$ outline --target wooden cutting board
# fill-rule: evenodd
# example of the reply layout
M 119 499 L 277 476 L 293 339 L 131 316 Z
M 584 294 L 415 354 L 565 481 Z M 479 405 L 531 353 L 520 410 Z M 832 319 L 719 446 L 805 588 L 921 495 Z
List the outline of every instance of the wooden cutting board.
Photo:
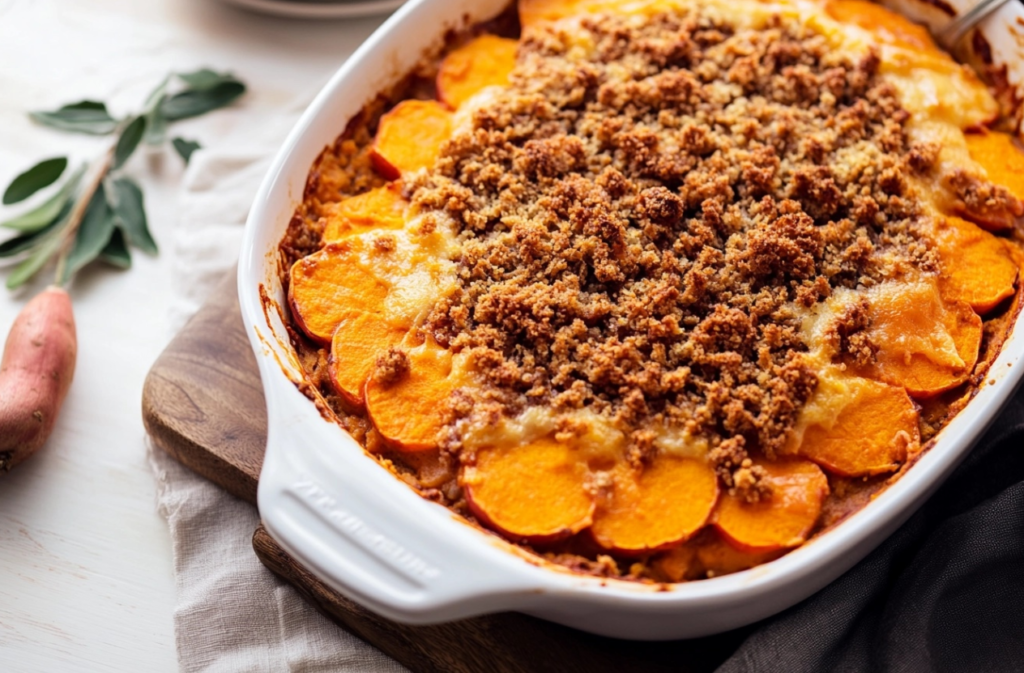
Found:
M 533 673 L 537 672 L 584 673 L 659 671 L 711 671 L 734 651 L 750 628 L 696 640 L 655 643 L 633 642 L 595 636 L 520 614 L 503 613 L 432 626 L 409 626 L 390 621 L 335 593 L 287 555 L 260 526 L 253 535 L 254 551 L 267 568 L 294 586 L 313 606 L 340 626 L 382 650 L 412 670 L 445 673 Z M 255 506 L 257 485 L 266 442 L 266 409 L 256 362 L 243 329 L 233 273 L 229 273 L 200 310 L 155 362 L 146 380 L 143 395 L 143 415 L 146 428 L 158 446 L 187 467 Z

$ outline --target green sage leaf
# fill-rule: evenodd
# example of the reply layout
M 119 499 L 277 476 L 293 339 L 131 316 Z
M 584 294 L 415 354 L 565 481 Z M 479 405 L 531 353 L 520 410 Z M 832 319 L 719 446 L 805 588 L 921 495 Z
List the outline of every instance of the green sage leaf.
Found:
M 184 161 L 186 165 L 189 163 L 190 158 L 194 151 L 201 149 L 201 145 L 198 142 L 189 140 L 179 137 L 172 138 L 172 144 L 174 148 Z
M 167 123 L 160 110 L 160 106 L 167 96 L 166 91 L 172 75 L 167 75 L 158 86 L 154 88 L 147 97 L 143 109 L 143 114 L 147 120 L 147 125 L 145 137 L 145 142 L 150 145 L 158 145 L 164 141 L 166 133 Z
M 123 165 L 127 161 L 138 146 L 144 135 L 146 128 L 146 118 L 142 115 L 132 120 L 122 131 L 115 148 L 113 162 L 111 170 L 115 170 Z
M 27 282 L 58 252 L 62 238 L 58 230 L 48 231 L 41 239 L 38 245 L 33 248 L 29 256 L 14 268 L 6 280 L 6 287 L 11 290 L 18 288 Z
M 128 248 L 121 230 L 115 228 L 107 244 L 100 253 L 99 258 L 100 260 L 119 268 L 124 269 L 130 269 L 132 264 L 131 254 Z
M 189 89 L 169 97 L 162 102 L 160 106 L 161 113 L 169 122 L 198 116 L 228 105 L 244 93 L 247 89 L 243 83 L 233 78 L 229 78 L 207 89 Z
M 193 72 L 185 73 L 178 73 L 177 77 L 187 84 L 190 89 L 197 91 L 207 91 L 213 89 L 222 84 L 232 82 L 240 82 L 233 75 L 226 73 L 219 73 L 208 68 L 203 68 Z
M 121 177 L 114 180 L 109 180 L 104 183 L 108 201 L 113 209 L 116 219 L 115 223 L 124 233 L 128 243 L 137 247 L 147 254 L 154 255 L 158 254 L 158 248 L 148 228 L 148 223 L 144 205 L 144 199 L 142 191 L 138 184 L 128 177 Z
M 82 166 L 63 184 L 58 192 L 38 207 L 19 216 L 1 223 L 0 226 L 28 233 L 40 230 L 52 223 L 68 210 L 69 201 L 77 189 L 85 170 L 85 166 Z
M 54 111 L 36 111 L 30 113 L 30 117 L 37 122 L 52 127 L 67 131 L 95 135 L 107 135 L 115 131 L 118 125 L 117 120 L 110 115 L 104 103 L 95 101 L 85 100 L 75 103 L 66 105 Z
M 66 157 L 59 157 L 42 161 L 15 177 L 3 194 L 2 203 L 8 205 L 20 202 L 28 198 L 40 190 L 54 183 L 63 174 L 68 162 Z
M 167 119 L 163 116 L 159 104 L 146 114 L 146 124 L 145 142 L 149 145 L 159 145 L 165 140 L 167 129 Z
M 77 232 L 73 247 L 68 255 L 62 276 L 59 280 L 59 284 L 64 284 L 76 272 L 97 258 L 108 243 L 115 228 L 114 215 L 106 200 L 104 190 L 98 189 L 93 196 Z
M 21 234 L 7 240 L 0 244 L 0 258 L 7 257 L 12 257 L 32 249 L 43 241 L 47 235 L 66 221 L 67 215 L 70 211 L 69 205 L 62 214 L 60 218 L 56 219 L 44 228 L 34 232 Z

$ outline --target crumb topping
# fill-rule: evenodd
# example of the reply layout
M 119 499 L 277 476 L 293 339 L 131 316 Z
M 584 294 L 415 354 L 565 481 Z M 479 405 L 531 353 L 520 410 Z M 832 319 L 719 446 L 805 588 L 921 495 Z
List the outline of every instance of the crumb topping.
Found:
M 542 25 L 523 36 L 511 86 L 472 111 L 472 119 L 449 140 L 435 169 L 415 177 L 410 188 L 416 208 L 442 212 L 454 221 L 461 245 L 457 292 L 437 303 L 426 324 L 440 344 L 468 353 L 490 390 L 463 409 L 462 416 L 511 417 L 533 404 L 568 410 L 590 407 L 625 432 L 639 461 L 651 453 L 652 427 L 684 428 L 711 441 L 711 456 L 724 484 L 755 500 L 761 495 L 748 455 L 753 448 L 772 456 L 781 447 L 817 380 L 800 356 L 806 349 L 795 307 L 815 305 L 839 287 L 871 286 L 910 268 L 933 270 L 937 262 L 917 234 L 918 204 L 908 193 L 906 174 L 930 170 L 939 150 L 931 145 L 910 145 L 903 128 L 908 117 L 891 86 L 878 76 L 879 57 L 871 50 L 854 57 L 831 50 L 824 37 L 782 17 L 762 30 L 738 30 L 695 9 L 652 17 L 602 16 L 581 18 L 577 32 Z M 871 355 L 854 314 L 841 342 L 855 361 Z M 445 438 L 447 449 L 459 449 L 459 432 Z

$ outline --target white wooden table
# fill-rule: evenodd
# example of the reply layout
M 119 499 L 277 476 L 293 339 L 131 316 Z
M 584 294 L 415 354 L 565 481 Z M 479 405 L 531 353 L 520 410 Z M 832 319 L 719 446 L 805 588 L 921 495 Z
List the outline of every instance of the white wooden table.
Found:
M 74 382 L 53 436 L 41 452 L 0 480 L 0 670 L 10 673 L 41 671 L 176 671 L 172 617 L 175 593 L 168 531 L 154 509 L 154 483 L 146 459 L 139 399 L 147 370 L 172 335 L 168 307 L 175 280 L 169 255 L 149 259 L 136 251 L 134 268 L 126 272 L 90 267 L 72 285 L 79 339 L 79 360 Z M 107 141 L 40 128 L 29 122 L 24 112 L 88 98 L 107 99 L 116 114 L 131 111 L 166 73 L 204 66 L 233 71 L 250 85 L 250 93 L 234 108 L 179 125 L 175 130 L 212 148 L 224 134 L 246 130 L 301 93 L 315 90 L 383 19 L 302 22 L 254 15 L 207 0 L 0 0 L 0 188 L 38 159 L 65 154 L 84 160 L 100 152 Z M 176 223 L 175 196 L 183 165 L 177 157 L 139 154 L 128 167 L 144 186 L 151 228 L 158 243 L 165 242 Z M 26 291 L 13 294 L 0 288 L 0 332 L 4 335 L 30 295 L 46 285 L 52 270 Z

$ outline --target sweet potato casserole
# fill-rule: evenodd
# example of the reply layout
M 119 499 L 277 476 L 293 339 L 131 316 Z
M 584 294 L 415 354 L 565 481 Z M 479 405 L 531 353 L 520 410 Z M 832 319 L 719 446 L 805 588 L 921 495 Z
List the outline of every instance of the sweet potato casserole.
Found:
M 924 28 L 863 0 L 760 2 L 753 0 L 523 0 L 502 18 L 449 37 L 442 53 L 366 107 L 312 168 L 302 203 L 281 246 L 296 346 L 313 396 L 386 467 L 425 495 L 526 549 L 578 572 L 670 583 L 733 572 L 776 558 L 848 516 L 913 465 L 931 439 L 977 390 L 1017 315 L 1024 157 L 1004 127 L 1008 112 L 975 73 L 935 47 Z

